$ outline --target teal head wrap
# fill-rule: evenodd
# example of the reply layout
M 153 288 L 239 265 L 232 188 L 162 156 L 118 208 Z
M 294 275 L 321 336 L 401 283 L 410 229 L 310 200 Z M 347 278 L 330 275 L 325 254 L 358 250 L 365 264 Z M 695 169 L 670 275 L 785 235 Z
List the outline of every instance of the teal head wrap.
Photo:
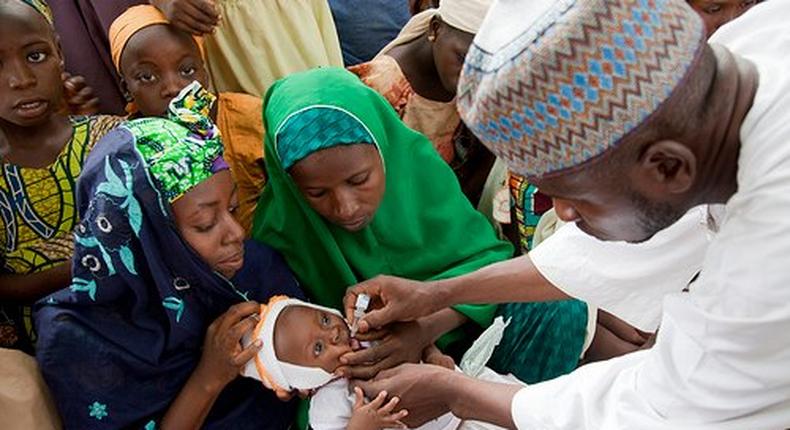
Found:
M 276 150 L 283 169 L 287 170 L 299 161 L 317 151 L 340 145 L 347 145 L 364 143 L 373 144 L 375 140 L 368 128 L 355 117 L 344 110 L 333 106 L 314 106 L 296 112 L 287 118 L 275 133 L 276 138 Z

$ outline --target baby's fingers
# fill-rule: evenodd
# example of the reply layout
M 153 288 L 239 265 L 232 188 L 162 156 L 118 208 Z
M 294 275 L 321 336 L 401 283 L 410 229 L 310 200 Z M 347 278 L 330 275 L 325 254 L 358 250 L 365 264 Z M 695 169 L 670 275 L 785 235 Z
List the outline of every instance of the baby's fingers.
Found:
M 394 409 L 399 402 L 399 397 L 392 397 L 388 402 L 378 409 L 378 413 L 381 415 L 387 415 L 391 414 Z
M 379 410 L 385 402 L 387 397 L 387 392 L 385 391 L 381 391 L 369 404 L 370 407 L 374 410 Z
M 358 387 L 354 387 L 355 398 L 355 402 L 353 407 L 354 411 L 364 406 L 364 396 L 363 392 L 361 388 L 357 386 Z
M 395 413 L 381 418 L 380 420 L 385 428 L 408 428 L 401 420 L 405 418 L 408 414 L 408 410 L 403 409 Z

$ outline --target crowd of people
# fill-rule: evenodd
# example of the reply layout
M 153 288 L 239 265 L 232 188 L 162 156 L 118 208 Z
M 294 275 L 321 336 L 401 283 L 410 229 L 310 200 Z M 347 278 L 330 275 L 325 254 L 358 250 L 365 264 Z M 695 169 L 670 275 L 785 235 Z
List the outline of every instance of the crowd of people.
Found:
M 0 420 L 11 429 L 258 429 L 373 430 L 410 427 L 424 430 L 571 429 L 790 429 L 790 349 L 781 336 L 790 330 L 790 220 L 790 54 L 790 0 L 0 0 Z

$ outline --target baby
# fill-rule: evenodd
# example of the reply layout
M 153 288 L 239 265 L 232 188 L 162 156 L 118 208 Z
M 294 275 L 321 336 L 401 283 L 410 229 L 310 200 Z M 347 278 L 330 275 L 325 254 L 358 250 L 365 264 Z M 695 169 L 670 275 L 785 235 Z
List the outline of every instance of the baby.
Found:
M 401 421 L 409 412 L 397 409 L 398 398 L 394 397 L 387 403 L 385 391 L 369 402 L 365 399 L 361 389 L 355 387 L 352 395 L 347 380 L 336 375 L 336 370 L 341 366 L 340 357 L 353 350 L 351 330 L 343 316 L 336 310 L 277 295 L 266 305 L 261 306 L 260 321 L 251 335 L 244 339 L 245 345 L 256 339 L 262 340 L 263 346 L 257 356 L 245 366 L 243 374 L 260 380 L 270 389 L 295 390 L 316 390 L 310 401 L 309 424 L 315 430 L 337 430 L 341 429 L 364 430 L 404 427 Z M 453 430 L 459 427 L 472 428 L 451 414 L 446 414 L 421 426 L 420 430 Z M 424 354 L 424 362 L 446 366 L 448 358 L 432 346 Z M 497 375 L 487 369 L 480 377 L 491 377 L 495 380 L 513 382 L 510 378 Z M 474 423 L 475 428 L 496 428 L 492 426 Z

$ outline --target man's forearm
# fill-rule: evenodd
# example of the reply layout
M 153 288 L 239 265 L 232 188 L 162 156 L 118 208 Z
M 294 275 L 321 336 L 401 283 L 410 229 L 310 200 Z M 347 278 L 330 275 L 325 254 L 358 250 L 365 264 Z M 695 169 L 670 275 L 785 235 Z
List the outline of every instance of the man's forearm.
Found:
M 438 297 L 439 309 L 460 304 L 473 303 L 539 302 L 546 301 L 563 300 L 571 298 L 546 280 L 535 267 L 527 254 L 520 257 L 491 265 L 460 277 L 438 281 L 431 287 L 436 289 Z
M 511 411 L 511 405 L 515 395 L 523 386 L 512 384 L 504 384 L 484 381 L 472 378 L 457 372 L 446 372 L 441 382 L 444 391 L 443 396 L 447 401 L 450 409 L 454 415 L 465 420 L 473 420 L 489 422 L 505 428 L 515 428 Z

